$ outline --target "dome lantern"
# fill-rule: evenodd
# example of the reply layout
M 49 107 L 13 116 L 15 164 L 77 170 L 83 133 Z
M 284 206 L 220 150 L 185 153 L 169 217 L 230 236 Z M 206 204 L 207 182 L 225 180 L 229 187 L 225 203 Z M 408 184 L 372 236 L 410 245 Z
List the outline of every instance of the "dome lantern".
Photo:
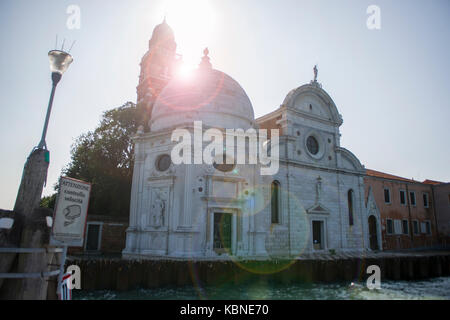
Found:
M 204 55 L 201 62 L 199 66 L 201 68 L 212 69 L 212 64 L 210 63 L 210 59 L 208 55 L 209 55 L 209 49 L 207 48 L 205 48 L 203 52 L 204 54 Z

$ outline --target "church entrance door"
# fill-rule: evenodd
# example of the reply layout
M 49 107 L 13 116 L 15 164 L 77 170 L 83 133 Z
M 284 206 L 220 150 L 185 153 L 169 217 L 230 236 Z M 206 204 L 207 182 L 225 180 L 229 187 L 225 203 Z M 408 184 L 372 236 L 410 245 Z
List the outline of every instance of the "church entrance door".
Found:
M 312 221 L 313 237 L 313 249 L 316 250 L 323 250 L 324 248 L 323 229 L 323 221 Z
M 223 212 L 214 212 L 214 250 L 218 253 L 223 253 L 227 252 L 232 255 L 231 249 L 232 247 L 232 214 Z

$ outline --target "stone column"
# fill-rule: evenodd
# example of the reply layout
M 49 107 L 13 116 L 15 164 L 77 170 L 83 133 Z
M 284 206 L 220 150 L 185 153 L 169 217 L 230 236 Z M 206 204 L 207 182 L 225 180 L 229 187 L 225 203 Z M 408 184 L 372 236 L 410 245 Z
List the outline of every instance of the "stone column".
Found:
M 135 252 L 140 249 L 139 244 L 139 239 L 140 235 L 139 231 L 141 226 L 140 225 L 139 214 L 142 208 L 140 207 L 144 183 L 143 182 L 145 178 L 143 173 L 145 164 L 145 158 L 146 158 L 143 144 L 139 138 L 143 133 L 142 131 L 134 138 L 135 148 L 135 156 L 133 174 L 130 203 L 130 211 L 129 226 L 126 231 L 126 246 L 123 252 L 125 254 Z
M 139 225 L 140 221 L 138 220 L 138 216 L 140 208 L 139 203 L 143 190 L 143 181 L 144 177 L 143 172 L 145 160 L 145 153 L 142 146 L 140 141 L 136 140 L 135 143 L 135 159 L 134 164 L 131 195 L 130 212 L 130 228 L 134 228 Z

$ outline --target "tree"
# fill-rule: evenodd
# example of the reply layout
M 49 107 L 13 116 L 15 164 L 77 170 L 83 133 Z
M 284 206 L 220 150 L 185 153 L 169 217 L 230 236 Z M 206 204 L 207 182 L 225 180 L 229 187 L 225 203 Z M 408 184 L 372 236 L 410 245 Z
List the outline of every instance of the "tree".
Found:
M 56 200 L 56 193 L 50 196 L 46 196 L 42 197 L 41 201 L 40 202 L 40 207 L 51 209 L 54 209 Z
M 136 132 L 138 127 L 146 117 L 145 109 L 128 102 L 121 107 L 107 111 L 103 114 L 100 124 L 95 130 L 81 135 L 72 146 L 71 155 L 71 161 L 61 174 L 72 178 L 90 182 L 92 186 L 89 208 L 89 214 L 97 215 L 128 216 L 129 212 L 133 166 L 134 147 L 131 138 Z M 40 205 L 51 205 L 51 199 L 44 198 Z

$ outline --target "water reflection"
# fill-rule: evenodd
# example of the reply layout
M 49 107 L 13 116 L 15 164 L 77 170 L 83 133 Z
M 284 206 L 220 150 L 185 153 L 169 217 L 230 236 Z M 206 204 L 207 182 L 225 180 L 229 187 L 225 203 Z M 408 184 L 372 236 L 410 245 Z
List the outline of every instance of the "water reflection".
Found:
M 346 283 L 324 284 L 307 284 L 283 285 L 264 282 L 241 285 L 225 285 L 217 287 L 205 287 L 201 297 L 214 300 L 224 299 L 249 300 L 324 300 L 378 300 L 441 299 L 450 300 L 450 276 L 423 281 L 384 281 L 380 290 L 368 290 L 363 282 L 352 285 Z M 73 299 L 116 300 L 194 300 L 199 299 L 198 291 L 191 286 L 177 288 L 149 289 L 138 289 L 126 292 L 106 291 L 94 291 L 90 292 L 74 291 Z

